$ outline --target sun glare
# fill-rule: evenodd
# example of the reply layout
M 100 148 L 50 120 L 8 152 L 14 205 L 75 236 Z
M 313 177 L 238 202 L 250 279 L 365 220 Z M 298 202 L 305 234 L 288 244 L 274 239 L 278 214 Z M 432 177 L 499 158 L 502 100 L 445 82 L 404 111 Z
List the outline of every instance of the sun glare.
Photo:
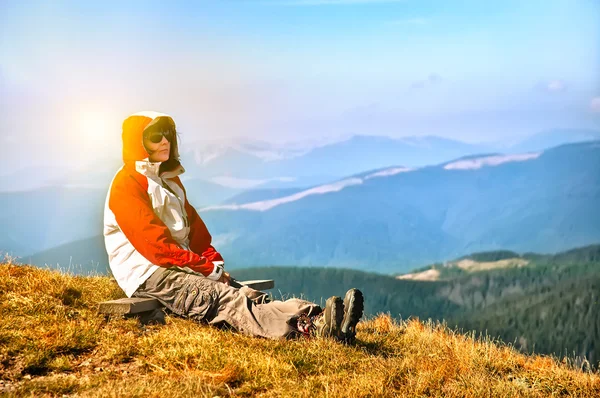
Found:
M 102 145 L 106 143 L 107 139 L 110 134 L 110 130 L 108 121 L 106 115 L 98 111 L 91 111 L 84 111 L 79 114 L 79 131 L 85 143 L 95 146 L 98 145 Z
M 80 143 L 81 152 L 80 156 L 91 157 L 95 158 L 100 157 L 111 156 L 120 141 L 120 127 L 117 118 L 107 112 L 99 110 L 83 110 L 77 114 L 76 128 L 74 133 L 77 134 L 76 141 Z

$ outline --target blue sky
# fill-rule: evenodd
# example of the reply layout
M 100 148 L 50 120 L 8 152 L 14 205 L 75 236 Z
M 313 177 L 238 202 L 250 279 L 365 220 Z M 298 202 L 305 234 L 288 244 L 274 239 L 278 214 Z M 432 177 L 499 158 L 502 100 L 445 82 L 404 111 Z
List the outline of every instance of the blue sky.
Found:
M 84 160 L 115 152 L 120 140 L 120 123 L 128 114 L 148 108 L 172 114 L 188 140 L 245 137 L 275 141 L 315 141 L 354 134 L 400 136 L 435 135 L 473 142 L 510 140 L 551 128 L 600 128 L 600 0 L 501 1 L 253 0 L 204 1 L 193 2 L 148 2 L 0 1 L 0 116 L 6 129 L 1 142 L 9 154 L 3 162 L 27 156 L 35 158 Z

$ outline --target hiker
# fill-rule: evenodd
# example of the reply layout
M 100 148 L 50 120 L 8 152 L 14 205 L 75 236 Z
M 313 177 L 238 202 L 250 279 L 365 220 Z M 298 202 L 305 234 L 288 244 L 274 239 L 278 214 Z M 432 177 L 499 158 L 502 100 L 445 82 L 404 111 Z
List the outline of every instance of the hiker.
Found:
M 303 335 L 328 336 L 348 343 L 355 339 L 355 328 L 363 313 L 363 295 L 358 289 L 350 289 L 343 300 L 336 296 L 328 298 L 324 312 L 319 305 L 302 300 L 271 301 L 267 294 L 245 286 L 238 289 L 230 286 L 231 276 L 226 272 L 224 258 L 211 244 L 211 236 L 197 212 L 187 199 L 185 189 L 179 177 L 185 171 L 179 160 L 178 141 L 175 122 L 169 115 L 154 112 L 140 112 L 127 117 L 123 123 L 122 136 L 124 165 L 114 176 L 106 199 L 104 217 L 104 237 L 111 270 L 117 282 L 128 297 L 144 297 L 157 299 L 172 313 L 214 325 L 231 328 L 248 335 L 270 338 L 285 338 Z

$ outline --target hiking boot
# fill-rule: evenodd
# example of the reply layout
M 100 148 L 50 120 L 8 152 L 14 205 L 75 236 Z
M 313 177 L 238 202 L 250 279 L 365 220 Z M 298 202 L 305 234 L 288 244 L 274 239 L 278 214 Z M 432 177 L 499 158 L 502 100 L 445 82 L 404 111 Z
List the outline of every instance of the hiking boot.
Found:
M 341 298 L 336 296 L 331 296 L 326 302 L 325 310 L 315 316 L 310 317 L 305 314 L 300 315 L 297 320 L 297 329 L 300 334 L 306 337 L 331 337 L 337 339 L 335 340 L 343 341 L 341 330 L 341 325 L 344 314 L 343 302 Z
M 316 327 L 316 335 L 322 337 L 332 337 L 338 340 L 341 340 L 341 326 L 344 313 L 343 300 L 337 296 L 333 296 L 327 299 L 325 309 L 321 316 L 315 321 Z
M 341 327 L 341 336 L 343 341 L 351 345 L 355 341 L 356 331 L 356 326 L 363 314 L 364 304 L 364 299 L 361 291 L 353 288 L 347 291 L 344 300 L 344 314 Z

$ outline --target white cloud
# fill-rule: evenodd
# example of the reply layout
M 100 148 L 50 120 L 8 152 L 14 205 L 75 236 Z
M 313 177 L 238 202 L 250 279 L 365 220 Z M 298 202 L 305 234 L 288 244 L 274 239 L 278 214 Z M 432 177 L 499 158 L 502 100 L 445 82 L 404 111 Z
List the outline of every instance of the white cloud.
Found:
M 539 157 L 541 153 L 531 153 L 527 154 L 505 155 L 490 156 L 486 157 L 461 160 L 444 165 L 444 169 L 449 170 L 468 170 L 479 169 L 485 166 L 497 166 L 504 163 L 511 162 L 525 161 L 535 159 Z
M 567 90 L 567 85 L 565 81 L 561 79 L 553 79 L 546 81 L 541 81 L 537 84 L 536 84 L 535 88 L 540 91 L 550 93 L 559 93 L 563 92 Z
M 400 167 L 396 167 L 383 170 L 367 175 L 364 179 L 356 177 L 335 182 L 330 184 L 326 184 L 312 188 L 290 195 L 280 198 L 237 205 L 222 205 L 212 206 L 201 209 L 201 211 L 222 210 L 242 210 L 265 211 L 277 206 L 288 203 L 297 201 L 309 196 L 316 195 L 320 195 L 340 191 L 346 187 L 363 184 L 367 180 L 373 178 L 379 178 L 391 176 L 404 172 L 408 172 L 415 169 Z
M 364 179 L 367 180 L 372 178 L 381 177 L 385 177 L 395 175 L 404 172 L 408 172 L 413 170 L 415 169 L 403 167 L 398 167 L 400 168 L 393 168 L 382 170 L 366 176 Z
M 592 112 L 596 113 L 600 113 L 600 97 L 593 97 L 590 103 L 590 108 Z
M 218 176 L 210 179 L 210 181 L 220 185 L 232 188 L 249 189 L 258 187 L 272 181 L 283 182 L 292 182 L 296 179 L 292 177 L 279 177 L 264 179 L 246 179 L 228 176 Z
M 363 180 L 359 178 L 352 178 L 312 188 L 284 197 L 275 199 L 256 202 L 240 205 L 231 205 L 213 206 L 201 209 L 202 211 L 219 210 L 244 210 L 265 211 L 283 204 L 293 202 L 312 195 L 320 194 L 324 194 L 332 192 L 337 192 L 348 186 L 362 184 Z

